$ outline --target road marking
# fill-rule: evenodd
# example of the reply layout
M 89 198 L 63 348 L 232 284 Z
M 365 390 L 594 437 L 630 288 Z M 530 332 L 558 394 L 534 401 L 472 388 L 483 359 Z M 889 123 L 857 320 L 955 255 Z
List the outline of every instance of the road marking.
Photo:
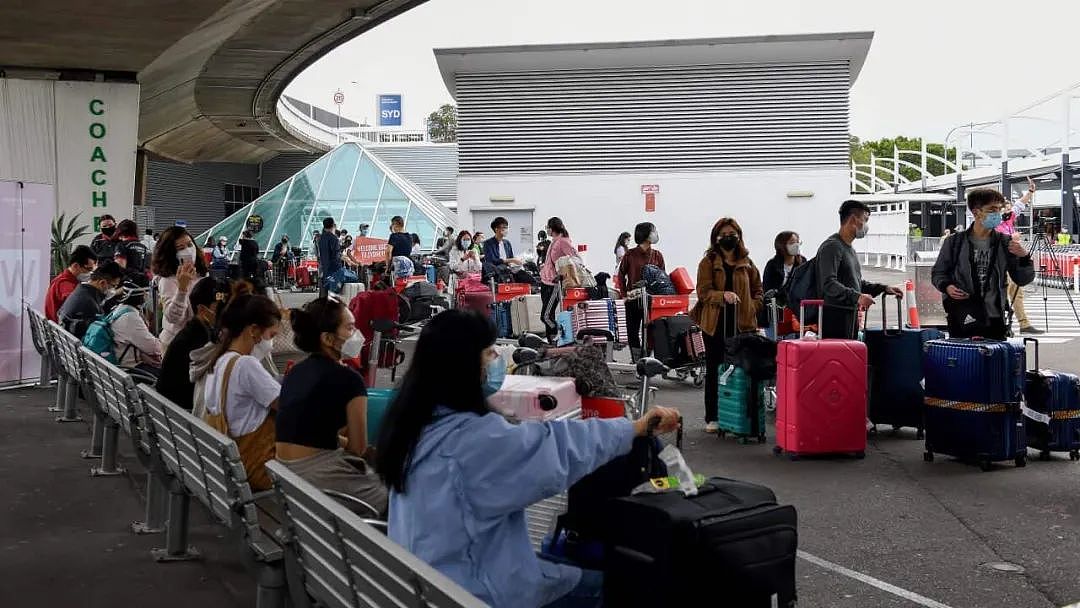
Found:
M 908 590 L 901 588 L 865 574 L 858 572 L 818 557 L 801 550 L 797 550 L 798 557 L 823 568 L 864 583 L 907 600 L 913 603 L 930 608 L 950 608 L 949 606 Z

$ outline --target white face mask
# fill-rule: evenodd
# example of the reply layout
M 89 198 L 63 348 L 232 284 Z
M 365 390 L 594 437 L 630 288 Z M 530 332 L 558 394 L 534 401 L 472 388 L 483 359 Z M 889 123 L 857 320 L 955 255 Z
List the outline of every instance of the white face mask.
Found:
M 865 238 L 867 235 L 869 230 L 868 221 L 861 226 L 856 230 L 855 238 L 860 239 Z
M 658 232 L 654 230 L 650 234 L 648 239 L 651 244 L 655 245 L 659 243 L 659 236 Z
M 196 256 L 195 251 L 193 247 L 189 247 L 182 250 L 178 250 L 176 253 L 176 258 L 180 264 L 189 263 L 194 263 Z
M 262 360 L 266 358 L 272 353 L 273 345 L 273 338 L 266 338 L 256 344 L 252 350 L 251 356 L 252 356 L 259 360 Z
M 90 280 L 91 274 L 90 272 L 85 272 L 77 275 L 77 280 L 82 283 L 86 282 Z
M 786 244 L 786 248 L 788 255 L 795 256 L 799 255 L 800 251 L 800 245 L 796 243 L 794 244 Z
M 341 354 L 343 359 L 350 359 L 359 357 L 365 344 L 365 339 L 363 335 L 360 331 L 354 331 L 350 337 L 344 342 L 341 348 Z

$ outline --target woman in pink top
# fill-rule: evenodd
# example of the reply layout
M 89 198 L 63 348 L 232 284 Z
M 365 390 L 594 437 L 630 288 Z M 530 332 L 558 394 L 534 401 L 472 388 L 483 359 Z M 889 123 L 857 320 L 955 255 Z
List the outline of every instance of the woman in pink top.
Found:
M 558 274 L 556 270 L 558 260 L 567 256 L 577 256 L 577 251 L 562 220 L 557 217 L 552 217 L 547 221 L 546 228 L 548 234 L 552 239 L 543 264 L 540 269 L 541 279 L 541 296 L 543 304 L 543 310 L 542 317 L 549 336 L 554 336 L 557 332 L 555 317 L 558 306 L 554 296 Z

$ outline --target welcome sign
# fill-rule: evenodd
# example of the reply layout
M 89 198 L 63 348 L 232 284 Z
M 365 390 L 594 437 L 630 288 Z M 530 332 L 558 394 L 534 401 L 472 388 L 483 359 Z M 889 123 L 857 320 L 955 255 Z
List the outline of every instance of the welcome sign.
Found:
M 90 226 L 92 232 L 97 232 L 100 215 L 110 214 L 118 220 L 132 217 L 139 110 L 139 84 L 60 81 L 55 84 L 57 151 L 57 214 L 63 213 L 69 218 L 80 213 L 80 223 Z

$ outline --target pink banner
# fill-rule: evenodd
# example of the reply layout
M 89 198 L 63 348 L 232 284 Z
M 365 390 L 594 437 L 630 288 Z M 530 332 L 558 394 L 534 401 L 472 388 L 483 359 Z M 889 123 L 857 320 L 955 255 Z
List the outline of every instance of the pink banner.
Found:
M 50 224 L 55 208 L 54 186 L 13 182 L 0 182 L 0 385 L 27 381 L 37 378 L 40 371 L 40 359 L 34 347 L 24 309 L 26 304 L 38 310 L 43 308 L 44 293 L 49 282 Z

